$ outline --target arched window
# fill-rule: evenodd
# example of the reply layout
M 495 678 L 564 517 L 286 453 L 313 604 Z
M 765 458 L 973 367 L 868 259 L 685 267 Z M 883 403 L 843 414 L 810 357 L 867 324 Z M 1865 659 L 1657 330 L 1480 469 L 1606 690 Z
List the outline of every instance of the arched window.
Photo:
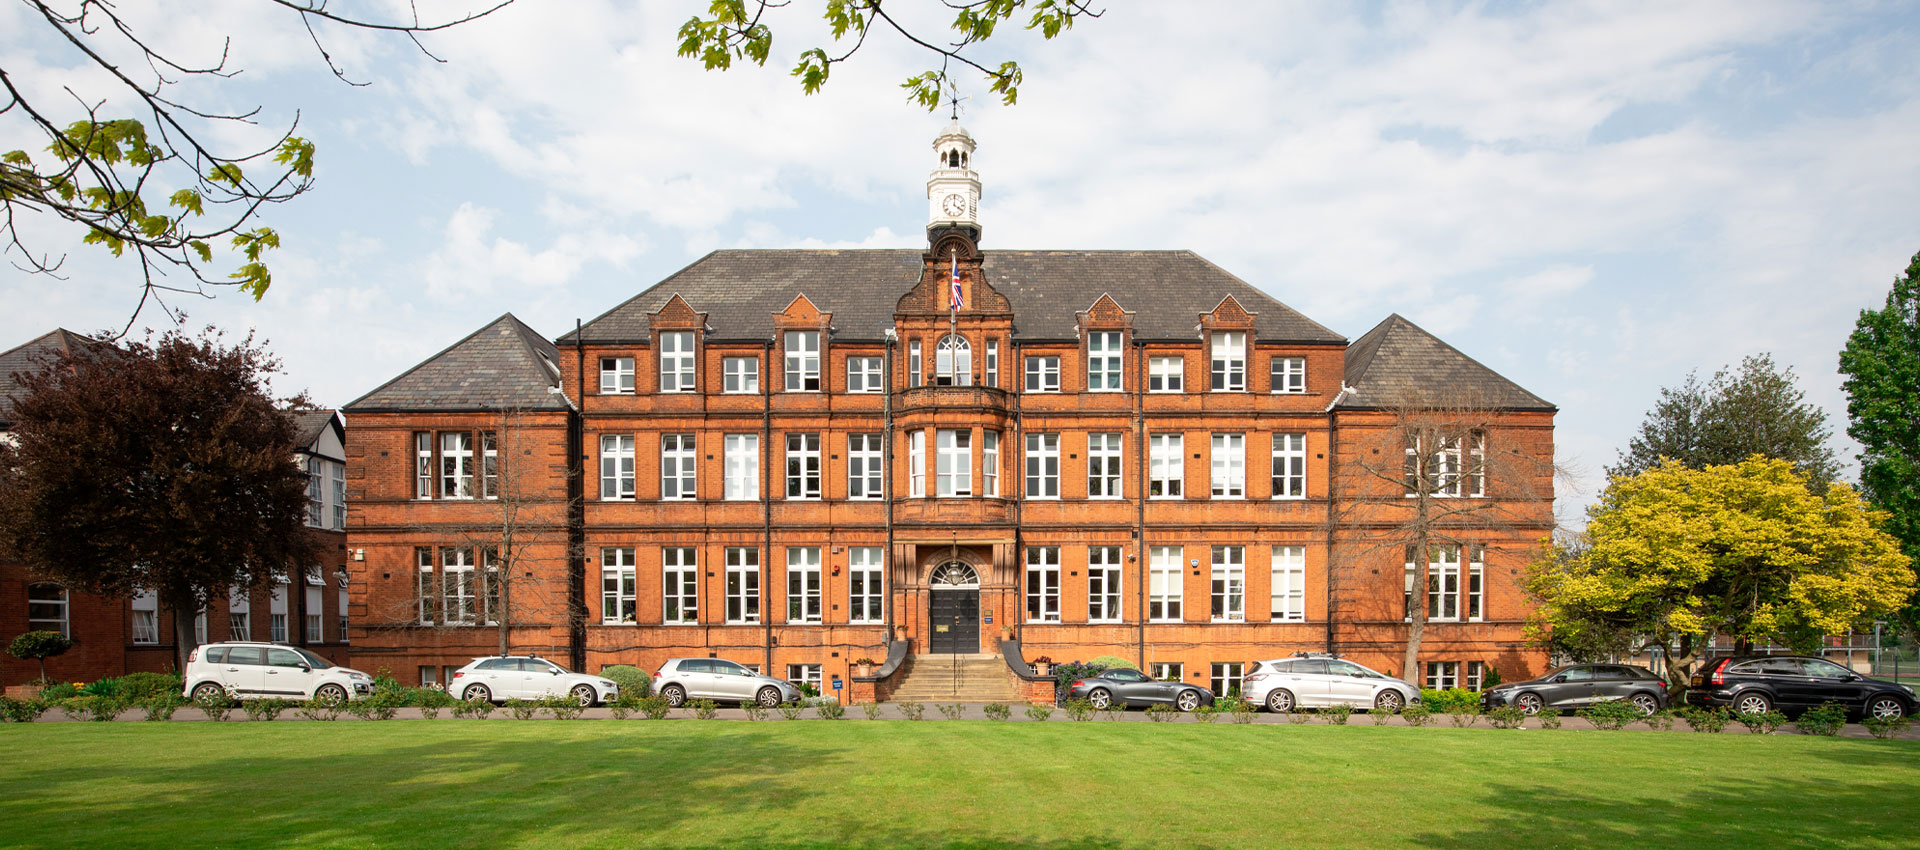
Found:
M 980 582 L 977 573 L 971 566 L 959 561 L 952 561 L 937 567 L 930 576 L 929 585 L 937 587 L 978 587 Z
M 971 385 L 971 349 L 969 343 L 960 335 L 949 335 L 942 338 L 938 344 L 936 355 L 936 385 L 962 386 Z
M 947 163 L 948 167 L 959 167 L 960 163 L 960 153 L 956 150 L 949 150 L 947 158 Z
M 29 586 L 27 590 L 28 627 L 29 631 L 56 631 L 67 637 L 71 637 L 69 625 L 69 599 L 66 589 L 55 583 L 36 583 Z

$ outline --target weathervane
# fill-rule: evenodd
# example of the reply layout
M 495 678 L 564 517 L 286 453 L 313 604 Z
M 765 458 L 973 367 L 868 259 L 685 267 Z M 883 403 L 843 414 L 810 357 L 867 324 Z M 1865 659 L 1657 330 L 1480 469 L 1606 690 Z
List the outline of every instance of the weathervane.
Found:
M 963 98 L 958 95 L 957 86 L 949 86 L 949 98 L 952 111 L 951 114 L 951 119 L 957 122 L 960 102 L 970 98 Z

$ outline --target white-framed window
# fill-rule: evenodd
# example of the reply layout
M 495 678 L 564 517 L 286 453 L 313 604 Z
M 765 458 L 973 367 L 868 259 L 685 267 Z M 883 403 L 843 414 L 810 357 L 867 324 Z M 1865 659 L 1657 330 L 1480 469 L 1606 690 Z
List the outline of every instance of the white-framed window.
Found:
M 1271 392 L 1282 394 L 1301 394 L 1306 392 L 1306 359 L 1302 357 L 1275 356 L 1270 361 Z
M 999 372 L 999 360 L 1000 348 L 998 339 L 988 339 L 985 346 L 985 364 L 984 385 L 991 387 L 1000 387 Z
M 1241 622 L 1245 620 L 1245 603 L 1244 546 L 1217 545 L 1212 547 L 1211 608 L 1212 620 L 1216 622 Z
M 1060 358 L 1056 356 L 1027 356 L 1025 360 L 1025 391 L 1056 393 L 1060 391 Z
M 820 340 L 818 331 L 789 331 L 784 333 L 784 366 L 785 390 L 791 392 L 816 392 L 820 390 Z
M 1448 689 L 1458 687 L 1459 683 L 1459 663 L 1451 661 L 1435 661 L 1426 663 L 1426 681 L 1424 687 L 1436 689 Z
M 417 578 L 416 593 L 419 609 L 419 622 L 424 625 L 433 624 L 435 620 L 437 598 L 433 552 L 432 547 L 416 547 Z
M 1058 547 L 1027 547 L 1026 584 L 1028 622 L 1060 622 L 1060 576 Z
M 1054 499 L 1059 497 L 1059 479 L 1060 463 L 1058 434 L 1029 433 L 1025 435 L 1026 445 L 1025 459 L 1026 499 Z
M 419 499 L 429 499 L 433 497 L 434 472 L 432 434 L 428 432 L 414 432 L 414 438 L 416 462 L 415 473 L 415 497 Z
M 1466 661 L 1465 686 L 1468 690 L 1479 691 L 1483 689 L 1486 676 L 1486 664 L 1482 661 Z
M 633 499 L 635 495 L 635 438 L 630 435 L 602 435 L 600 439 L 601 500 Z
M 1404 468 L 1409 497 L 1417 495 L 1423 488 L 1428 495 L 1438 497 L 1481 497 L 1485 495 L 1485 434 L 1475 430 L 1466 437 L 1467 448 L 1463 454 L 1461 437 L 1453 436 L 1432 438 L 1433 450 L 1423 457 L 1420 452 L 1419 439 L 1410 439 L 1405 452 Z
M 1151 356 L 1148 361 L 1148 392 L 1153 393 L 1183 393 L 1184 377 L 1184 356 Z
M 813 695 L 821 695 L 821 688 L 823 684 L 822 671 L 822 664 L 788 664 L 787 669 L 787 680 L 797 688 L 801 688 L 803 692 Z
M 698 569 L 696 549 L 691 547 L 663 547 L 662 552 L 663 592 L 663 624 L 693 624 L 698 622 Z
M 324 627 L 323 593 L 321 587 L 308 586 L 304 589 L 305 599 L 304 617 L 305 621 L 305 640 L 313 642 L 325 642 Z
M 497 499 L 500 495 L 499 483 L 500 467 L 500 455 L 497 434 L 492 431 L 483 431 L 480 436 L 482 457 L 481 468 L 481 496 L 485 499 Z M 344 507 L 340 511 L 342 527 L 344 522 Z
M 754 357 L 722 357 L 723 393 L 732 394 L 758 393 L 760 390 L 758 373 L 759 359 Z
M 600 380 L 599 393 L 604 395 L 611 394 L 634 394 L 636 390 L 635 381 L 635 357 L 601 357 L 599 361 Z
M 1104 331 L 1087 333 L 1087 344 L 1088 392 L 1116 392 L 1122 390 L 1123 361 L 1122 340 L 1123 334 L 1119 332 Z
M 1183 593 L 1183 551 L 1182 547 L 1156 546 L 1150 548 L 1149 573 L 1149 620 L 1155 622 L 1181 622 L 1183 615 L 1182 609 Z
M 496 547 L 485 547 L 480 550 L 481 570 L 477 579 L 481 593 L 480 621 L 487 625 L 496 625 L 501 606 L 499 598 L 501 563 Z
M 942 497 L 961 497 L 973 495 L 971 430 L 961 429 L 939 429 L 936 433 L 937 448 L 936 467 L 936 494 Z
M 921 387 L 924 382 L 924 365 L 921 341 L 916 339 L 909 342 L 908 347 L 908 359 L 909 387 Z
M 1153 434 L 1149 436 L 1149 461 L 1150 465 L 1149 496 L 1153 498 L 1179 498 L 1183 495 L 1184 472 L 1184 443 L 1183 434 Z
M 1305 588 L 1306 550 L 1304 546 L 1273 546 L 1271 552 L 1271 618 L 1275 621 L 1305 621 Z
M 470 499 L 474 497 L 474 475 L 475 471 L 474 440 L 472 432 L 442 432 L 440 457 L 441 467 L 441 497 L 452 499 Z
M 882 358 L 873 356 L 857 356 L 847 358 L 847 393 L 879 393 L 884 391 L 882 372 Z
M 1468 547 L 1469 555 L 1465 617 L 1471 621 L 1479 621 L 1485 617 L 1484 568 L 1484 547 L 1476 545 Z
M 849 623 L 870 623 L 883 621 L 885 597 L 883 547 L 849 547 Z
M 1088 548 L 1088 623 L 1120 622 L 1123 616 L 1121 599 L 1122 565 L 1121 548 L 1116 546 L 1096 546 Z
M 447 547 L 441 549 L 441 577 L 442 585 L 441 608 L 445 624 L 471 625 L 477 622 L 478 606 L 475 570 L 472 550 L 465 547 Z
M 1184 675 L 1183 663 L 1177 662 L 1151 662 L 1150 667 L 1150 673 L 1155 681 L 1170 682 L 1176 682 L 1183 681 Z
M 1211 470 L 1211 495 L 1215 498 L 1245 498 L 1245 465 L 1244 434 L 1213 434 L 1212 439 Z
M 1244 662 L 1213 662 L 1211 666 L 1211 680 L 1210 684 L 1216 695 L 1223 696 L 1238 696 L 1242 690 L 1244 675 Z
M 338 581 L 339 587 L 337 594 L 338 598 L 337 619 L 336 617 L 338 641 L 342 643 L 350 642 L 349 618 L 348 613 L 349 602 L 348 581 L 346 573 L 341 570 Z
M 757 549 L 749 547 L 729 547 L 726 551 L 726 622 L 730 624 L 753 624 L 760 622 L 760 581 Z
M 203 608 L 194 617 L 194 634 L 195 646 L 202 646 L 209 643 L 209 615 L 207 609 Z M 345 641 L 345 631 L 341 630 L 342 640 Z
M 673 331 L 659 333 L 659 349 L 660 393 L 694 392 L 695 388 L 695 334 L 690 331 Z
M 1118 499 L 1123 497 L 1122 480 L 1122 438 L 1120 433 L 1090 433 L 1088 437 L 1088 496 L 1094 499 Z
M 69 593 L 60 585 L 48 582 L 30 584 L 27 589 L 27 622 L 29 631 L 54 631 L 71 638 Z
M 807 434 L 791 433 L 786 435 L 786 498 L 812 500 L 821 498 L 821 483 L 820 434 Z
M 884 475 L 883 452 L 880 434 L 848 434 L 848 499 L 877 499 L 883 496 Z
M 132 621 L 131 626 L 131 643 L 138 645 L 151 645 L 159 643 L 159 627 L 157 595 L 154 591 L 148 590 L 136 594 L 131 600 Z
M 1272 477 L 1273 497 L 1277 499 L 1300 499 L 1306 497 L 1306 466 L 1307 454 L 1304 433 L 1277 433 L 1273 435 L 1272 460 Z
M 998 486 L 1000 466 L 1000 432 L 988 430 L 982 432 L 982 495 L 989 497 L 1000 497 L 1000 491 Z
M 695 440 L 694 434 L 662 434 L 661 439 L 661 499 L 666 500 L 690 500 L 696 498 L 696 487 L 697 471 Z
M 936 352 L 935 384 L 945 386 L 966 386 L 972 384 L 972 357 L 971 346 L 965 338 L 955 334 L 948 334 L 938 341 Z
M 1241 392 L 1246 390 L 1246 336 L 1244 332 L 1214 332 L 1211 339 L 1211 390 L 1218 392 Z
M 312 527 L 325 527 L 325 509 L 323 480 L 325 461 L 318 457 L 309 456 L 306 463 L 308 482 L 308 509 L 307 524 Z
M 758 434 L 729 434 L 724 436 L 724 498 L 728 500 L 755 500 L 759 498 L 759 453 Z
M 250 623 L 250 596 L 246 591 L 237 589 L 229 590 L 229 641 L 252 641 Z M 430 622 L 427 604 L 423 601 L 421 607 L 423 617 L 421 622 Z M 427 567 L 429 577 L 431 573 L 431 566 L 428 562 Z
M 269 641 L 277 643 L 286 643 L 288 639 L 288 585 L 284 578 L 274 584 L 269 597 Z
M 820 559 L 821 548 L 817 547 L 787 547 L 787 623 L 821 623 L 822 615 L 822 593 Z
M 926 430 L 915 430 L 908 433 L 909 491 L 910 497 L 924 497 L 926 493 Z
M 1461 547 L 1451 544 L 1439 544 L 1431 548 L 1427 566 L 1427 608 L 1426 619 L 1451 621 L 1479 618 L 1464 616 L 1460 606 L 1462 576 Z M 1407 550 L 1405 578 L 1405 602 L 1408 618 L 1410 619 L 1417 566 L 1415 562 L 1416 548 L 1409 546 Z M 1482 571 L 1482 565 L 1476 561 L 1473 565 L 1475 575 Z M 1478 547 L 1470 547 L 1477 553 Z

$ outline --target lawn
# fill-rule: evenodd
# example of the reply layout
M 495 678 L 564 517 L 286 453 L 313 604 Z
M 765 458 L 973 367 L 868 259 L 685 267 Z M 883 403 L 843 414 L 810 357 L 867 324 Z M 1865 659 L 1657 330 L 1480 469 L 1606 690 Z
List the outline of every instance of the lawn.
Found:
M 1335 726 L 857 721 L 495 721 L 0 724 L 0 847 L 613 847 L 1286 848 L 1909 848 L 1920 844 L 1914 790 L 1920 787 L 1920 743 L 1790 736 Z

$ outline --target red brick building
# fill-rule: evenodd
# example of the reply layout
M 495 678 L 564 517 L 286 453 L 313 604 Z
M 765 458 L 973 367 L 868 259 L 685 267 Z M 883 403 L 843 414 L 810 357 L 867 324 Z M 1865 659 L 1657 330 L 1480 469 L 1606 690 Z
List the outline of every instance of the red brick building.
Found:
M 285 580 L 273 589 L 215 599 L 194 623 L 197 644 L 230 640 L 269 640 L 303 646 L 336 663 L 347 663 L 344 441 L 343 421 L 334 410 L 293 413 L 300 446 L 292 460 L 308 472 L 310 504 L 307 533 L 314 536 L 325 554 L 321 562 L 310 566 L 302 587 Z M 0 684 L 18 685 L 39 677 L 39 663 L 14 659 L 3 651 L 6 643 L 27 630 L 54 630 L 74 639 L 74 648 L 46 662 L 47 675 L 54 681 L 87 682 L 137 671 L 169 671 L 174 668 L 173 615 L 161 609 L 152 593 L 129 599 L 112 599 L 70 590 L 59 582 L 34 574 L 26 565 L 0 558 Z M 11 399 L 19 387 L 13 375 L 39 370 L 50 355 L 106 345 L 61 328 L 0 355 L 0 433 L 10 427 Z
M 1016 672 L 1024 659 L 1120 656 L 1155 674 L 1232 689 L 1249 660 L 1326 649 L 1399 675 L 1413 601 L 1409 547 L 1397 541 L 1415 503 L 1429 506 L 1435 546 L 1419 678 L 1467 685 L 1494 665 L 1507 679 L 1539 671 L 1545 654 L 1524 644 L 1519 569 L 1551 526 L 1552 406 L 1396 315 L 1352 342 L 1194 254 L 1182 251 L 994 251 L 981 248 L 973 141 L 956 123 L 937 138 L 926 250 L 717 251 L 550 343 L 509 314 L 348 406 L 348 467 L 356 663 L 432 679 L 499 646 L 500 595 L 511 591 L 511 649 L 553 655 L 584 669 L 712 654 L 827 688 L 860 658 L 1008 652 Z M 1451 471 L 1436 499 L 1413 499 L 1396 483 L 1414 426 L 1447 412 L 1475 417 L 1468 436 L 1423 452 Z M 493 532 L 519 528 L 512 548 Z

